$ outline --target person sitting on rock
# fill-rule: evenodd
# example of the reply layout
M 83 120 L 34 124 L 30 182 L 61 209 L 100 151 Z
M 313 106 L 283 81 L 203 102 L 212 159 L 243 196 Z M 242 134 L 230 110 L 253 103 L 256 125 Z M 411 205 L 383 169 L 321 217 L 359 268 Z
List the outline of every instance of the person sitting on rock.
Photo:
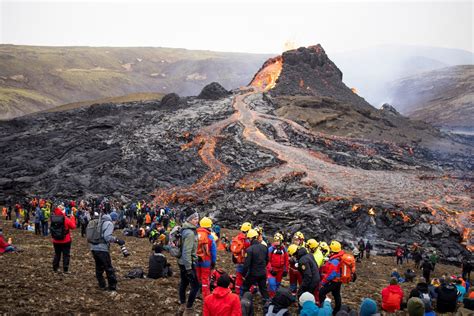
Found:
M 389 313 L 393 313 L 401 309 L 401 306 L 403 298 L 403 291 L 399 285 L 396 278 L 392 278 L 390 281 L 390 285 L 383 289 L 381 293 L 382 295 L 382 309 Z
M 155 245 L 153 248 L 153 253 L 150 255 L 149 260 L 148 278 L 156 279 L 160 278 L 171 277 L 172 273 L 171 267 L 166 258 L 162 253 L 163 249 L 161 245 Z
M 16 250 L 16 247 L 11 244 L 11 239 L 9 239 L 9 242 L 6 242 L 3 235 L 3 230 L 4 229 L 0 228 L 0 254 L 17 251 Z
M 397 279 L 398 283 L 401 283 L 405 281 L 405 279 L 403 279 L 396 268 L 394 268 L 391 273 L 390 277 L 393 278 Z

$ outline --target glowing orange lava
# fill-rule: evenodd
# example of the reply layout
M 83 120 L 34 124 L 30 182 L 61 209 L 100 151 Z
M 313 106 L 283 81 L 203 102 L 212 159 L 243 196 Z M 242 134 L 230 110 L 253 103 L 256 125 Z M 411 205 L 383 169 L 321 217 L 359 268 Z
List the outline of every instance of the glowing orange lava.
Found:
M 261 91 L 267 91 L 275 87 L 277 80 L 281 73 L 283 64 L 282 63 L 282 56 L 278 56 L 269 60 L 264 66 L 255 76 L 250 84 L 252 86 L 256 88 Z

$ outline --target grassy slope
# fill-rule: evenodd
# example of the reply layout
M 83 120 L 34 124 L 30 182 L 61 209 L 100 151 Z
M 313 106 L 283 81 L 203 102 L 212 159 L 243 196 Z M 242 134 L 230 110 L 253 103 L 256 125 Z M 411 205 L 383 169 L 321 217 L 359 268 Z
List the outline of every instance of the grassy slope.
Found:
M 220 81 L 228 88 L 235 88 L 249 81 L 253 73 L 268 56 L 236 53 L 225 53 L 167 48 L 122 48 L 100 47 L 47 47 L 0 45 L 0 88 L 17 89 L 23 90 L 9 90 L 8 102 L 0 101 L 0 119 L 7 118 L 72 102 L 120 96 L 140 92 L 176 92 L 183 95 L 196 94 L 206 84 L 212 81 Z M 35 98 L 24 98 L 24 90 L 35 92 Z M 6 99 L 2 90 L 0 94 L 0 100 Z

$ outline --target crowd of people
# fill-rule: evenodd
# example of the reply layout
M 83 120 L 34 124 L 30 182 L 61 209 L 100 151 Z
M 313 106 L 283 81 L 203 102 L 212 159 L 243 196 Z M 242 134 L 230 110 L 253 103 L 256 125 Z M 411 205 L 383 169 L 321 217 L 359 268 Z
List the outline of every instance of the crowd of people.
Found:
M 195 315 L 195 299 L 201 294 L 203 302 L 203 315 L 254 315 L 254 299 L 258 295 L 265 315 L 291 315 L 292 306 L 297 305 L 299 315 L 375 315 L 379 313 L 376 302 L 369 298 L 364 299 L 357 312 L 343 304 L 341 292 L 345 284 L 357 281 L 356 264 L 369 257 L 373 248 L 370 241 L 359 240 L 356 245 L 347 245 L 351 252 L 345 250 L 341 242 L 336 240 L 328 242 L 305 238 L 303 233 L 275 232 L 271 243 L 265 235 L 263 229 L 248 222 L 243 223 L 238 234 L 230 238 L 221 233 L 220 228 L 208 217 L 200 218 L 198 213 L 188 209 L 179 212 L 142 201 L 125 204 L 110 201 L 106 198 L 76 201 L 35 198 L 23 203 L 12 203 L 2 208 L 2 214 L 6 220 L 11 220 L 14 228 L 30 230 L 34 222 L 34 233 L 40 236 L 51 236 L 54 250 L 52 270 L 58 272 L 62 256 L 62 273 L 69 273 L 71 242 L 71 231 L 77 227 L 81 229 L 81 236 L 87 238 L 95 265 L 96 276 L 99 288 L 113 292 L 117 290 L 117 280 L 109 251 L 112 244 L 119 245 L 124 256 L 129 256 L 124 239 L 114 235 L 115 229 L 121 229 L 124 237 L 148 238 L 153 250 L 149 258 L 148 278 L 168 277 L 174 275 L 165 253 L 177 258 L 180 282 L 178 291 L 180 304 L 178 315 Z M 435 279 L 430 278 L 439 259 L 435 251 L 427 255 L 418 244 L 397 247 L 394 254 L 398 265 L 411 259 L 415 262 L 415 269 L 421 269 L 423 277 L 418 277 L 414 269 L 408 269 L 402 277 L 396 268 L 392 272 L 389 283 L 382 291 L 382 312 L 392 313 L 404 309 L 411 315 L 431 315 L 459 310 L 473 311 L 474 294 L 470 286 L 471 259 L 466 257 L 462 263 L 462 276 L 445 276 Z M 226 250 L 235 266 L 235 270 L 226 272 L 217 265 L 217 250 Z M 0 253 L 17 251 L 11 240 L 5 241 L 0 228 Z M 404 294 L 400 286 L 401 282 L 415 282 L 407 301 L 403 302 Z M 289 284 L 288 288 L 281 286 L 283 278 L 288 278 Z M 13 221 L 12 212 L 16 215 Z

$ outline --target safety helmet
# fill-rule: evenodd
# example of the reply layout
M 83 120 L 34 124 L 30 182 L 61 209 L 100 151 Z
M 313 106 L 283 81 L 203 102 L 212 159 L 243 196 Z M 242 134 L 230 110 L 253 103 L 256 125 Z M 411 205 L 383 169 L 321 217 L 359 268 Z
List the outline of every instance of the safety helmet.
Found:
M 306 243 L 307 247 L 312 250 L 315 250 L 317 247 L 318 249 L 319 243 L 314 239 L 309 239 Z
M 293 237 L 294 238 L 302 240 L 304 240 L 304 236 L 303 233 L 302 233 L 299 231 L 295 233 Z
M 248 232 L 252 227 L 251 223 L 247 222 L 246 222 L 242 224 L 240 230 L 243 232 Z
M 259 234 L 262 234 L 263 232 L 263 228 L 264 227 L 258 226 L 254 228 Z
M 320 244 L 320 248 L 325 250 L 329 250 L 329 247 L 326 242 L 322 241 Z
M 200 221 L 199 223 L 200 227 L 207 228 L 211 228 L 213 223 L 212 224 L 212 220 L 208 217 L 203 217 Z
M 341 244 L 337 241 L 333 240 L 330 245 L 330 250 L 335 253 L 336 253 L 340 252 L 342 248 Z
M 276 241 L 283 241 L 283 235 L 280 233 L 276 233 L 273 238 L 275 242 Z
M 258 232 L 254 229 L 250 229 L 247 234 L 247 238 L 251 239 L 254 238 L 258 237 Z
M 298 246 L 294 244 L 292 244 L 288 246 L 288 254 L 291 256 L 293 256 L 296 252 L 298 250 Z

